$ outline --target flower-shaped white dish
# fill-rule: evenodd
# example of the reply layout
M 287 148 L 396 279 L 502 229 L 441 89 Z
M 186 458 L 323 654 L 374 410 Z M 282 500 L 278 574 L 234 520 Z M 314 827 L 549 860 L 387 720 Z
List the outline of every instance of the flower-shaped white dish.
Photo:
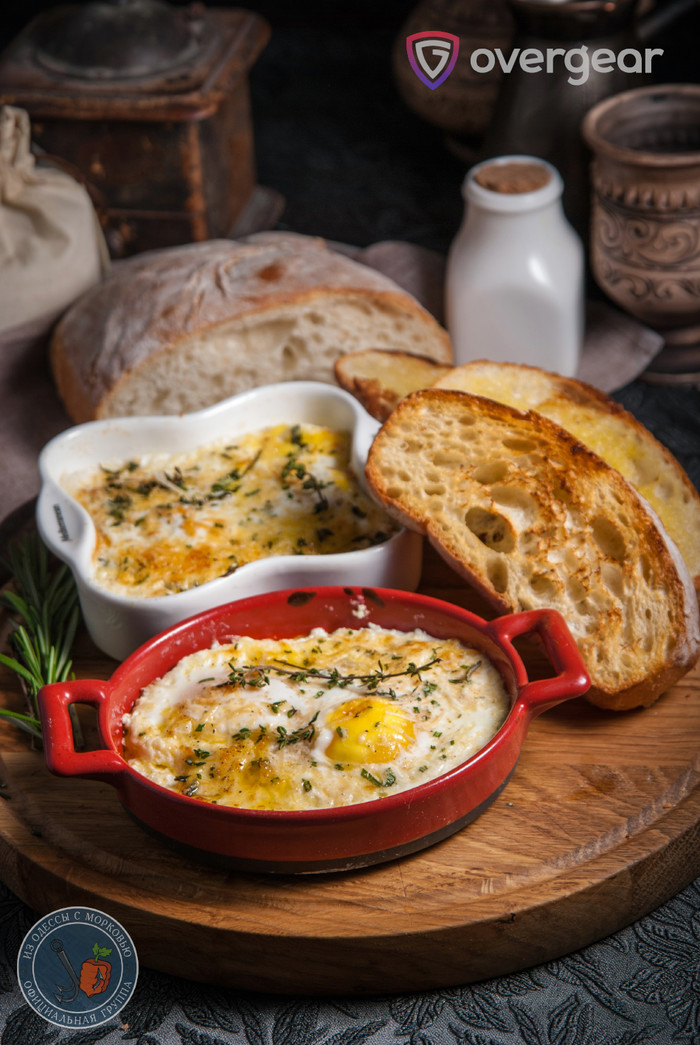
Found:
M 413 591 L 420 578 L 422 542 L 420 536 L 403 529 L 393 533 L 384 542 L 330 554 L 273 555 L 242 564 L 235 571 L 181 591 L 146 598 L 108 590 L 96 577 L 95 549 L 98 535 L 89 513 L 65 488 L 68 475 L 115 467 L 128 461 L 160 454 L 176 454 L 278 425 L 314 425 L 351 434 L 351 467 L 365 493 L 364 466 L 370 445 L 379 426 L 349 393 L 330 385 L 314 382 L 288 382 L 256 388 L 188 415 L 115 418 L 75 426 L 49 441 L 39 456 L 41 488 L 37 504 L 37 525 L 43 541 L 73 572 L 87 629 L 96 645 L 109 655 L 120 660 L 157 633 L 197 613 L 239 598 L 285 588 L 320 584 L 389 587 Z

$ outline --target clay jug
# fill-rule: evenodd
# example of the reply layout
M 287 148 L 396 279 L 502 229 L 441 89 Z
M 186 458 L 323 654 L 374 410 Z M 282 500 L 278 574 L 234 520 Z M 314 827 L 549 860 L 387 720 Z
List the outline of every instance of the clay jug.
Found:
M 593 190 L 590 253 L 592 270 L 599 288 L 616 304 L 664 335 L 666 345 L 647 373 L 648 379 L 666 383 L 688 379 L 696 382 L 700 377 L 700 84 L 668 84 L 618 94 L 594 107 L 585 118 L 582 132 L 594 156 L 592 167 Z

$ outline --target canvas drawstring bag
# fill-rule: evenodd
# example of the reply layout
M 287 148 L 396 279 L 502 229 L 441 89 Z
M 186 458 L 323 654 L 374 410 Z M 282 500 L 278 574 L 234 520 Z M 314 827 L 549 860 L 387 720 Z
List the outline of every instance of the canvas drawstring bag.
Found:
M 0 335 L 17 330 L 46 331 L 63 311 L 84 292 L 101 279 L 110 263 L 104 237 L 93 205 L 85 187 L 64 171 L 36 161 L 31 149 L 31 129 L 28 112 L 15 107 L 0 107 Z

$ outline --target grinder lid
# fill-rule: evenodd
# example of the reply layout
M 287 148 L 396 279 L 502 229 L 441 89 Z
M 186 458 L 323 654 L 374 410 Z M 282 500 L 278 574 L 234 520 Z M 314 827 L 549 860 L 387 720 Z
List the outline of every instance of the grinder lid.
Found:
M 162 0 L 93 0 L 85 5 L 56 8 L 38 30 L 34 59 L 49 70 L 72 77 L 102 81 L 130 79 L 170 72 L 195 60 L 204 46 L 206 19 L 205 8 L 200 4 L 177 9 Z

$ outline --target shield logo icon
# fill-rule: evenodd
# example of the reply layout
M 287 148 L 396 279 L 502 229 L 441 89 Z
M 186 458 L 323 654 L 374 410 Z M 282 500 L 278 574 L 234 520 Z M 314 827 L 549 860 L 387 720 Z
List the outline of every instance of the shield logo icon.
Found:
M 453 70 L 459 53 L 459 36 L 443 31 L 422 31 L 406 37 L 406 45 L 409 62 L 414 73 L 429 89 L 433 90 L 440 86 L 449 76 Z

